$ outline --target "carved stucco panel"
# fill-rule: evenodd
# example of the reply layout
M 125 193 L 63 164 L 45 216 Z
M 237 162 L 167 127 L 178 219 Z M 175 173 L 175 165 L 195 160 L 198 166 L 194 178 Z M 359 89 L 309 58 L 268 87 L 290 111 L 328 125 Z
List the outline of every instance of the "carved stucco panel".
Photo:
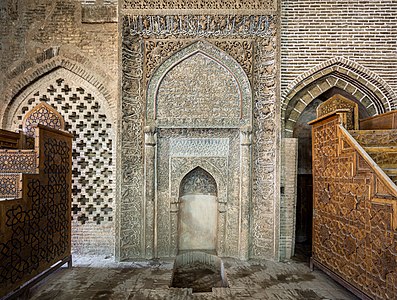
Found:
M 205 157 L 220 157 L 229 155 L 229 138 L 172 138 L 170 141 L 170 155 L 173 157 L 198 157 L 196 156 Z
M 118 213 L 120 222 L 118 230 L 119 240 L 117 247 L 117 254 L 120 260 L 141 257 L 144 253 L 144 229 L 142 221 L 143 197 L 143 127 L 144 101 L 142 96 L 143 62 L 143 40 L 137 35 L 133 36 L 123 33 L 122 55 L 122 79 L 123 83 L 122 92 L 122 100 L 121 133 L 119 139 L 119 143 L 120 157 L 119 166 L 121 170 L 118 175 L 120 184 L 118 189 L 120 202 L 121 203 Z
M 156 69 L 167 59 L 183 48 L 195 42 L 195 39 L 154 39 L 150 38 L 150 39 L 145 40 L 145 79 L 147 83 Z M 239 38 L 229 39 L 226 38 L 218 39 L 209 38 L 208 40 L 217 47 L 227 53 L 239 63 L 251 81 L 252 74 L 253 46 L 253 41 L 250 39 L 237 39 Z
M 270 28 L 275 22 L 274 16 L 270 15 L 235 15 L 230 15 L 144 15 L 136 16 L 138 15 L 124 16 L 124 27 L 129 30 L 129 35 L 134 35 L 138 34 L 145 38 L 152 37 L 162 38 L 167 37 L 176 37 L 180 38 L 185 37 L 204 38 L 241 37 L 268 37 L 270 32 Z
M 163 78 L 158 88 L 155 115 L 158 124 L 176 125 L 181 124 L 193 124 L 199 126 L 204 126 L 209 123 L 213 123 L 215 118 L 218 123 L 226 123 L 233 120 L 235 124 L 239 124 L 241 112 L 241 103 L 240 92 L 238 83 L 232 74 L 223 66 L 218 62 L 203 53 L 198 52 L 182 61 L 171 69 Z
M 277 172 L 276 163 L 278 116 L 276 101 L 277 79 L 277 65 L 276 18 L 272 16 L 228 16 L 125 16 L 123 20 L 123 40 L 123 59 L 127 64 L 123 73 L 123 106 L 129 109 L 130 113 L 123 117 L 122 127 L 124 139 L 122 156 L 128 155 L 128 146 L 138 155 L 132 157 L 138 166 L 134 167 L 134 172 L 127 172 L 134 178 L 121 188 L 127 194 L 132 193 L 135 200 L 134 210 L 140 218 L 142 193 L 142 160 L 142 130 L 143 103 L 142 92 L 147 89 L 146 83 L 155 69 L 159 70 L 167 59 L 176 52 L 180 53 L 195 40 L 205 38 L 219 48 L 224 49 L 241 65 L 248 83 L 252 80 L 253 88 L 253 112 L 255 120 L 253 124 L 253 182 L 251 232 L 251 257 L 266 258 L 274 258 L 274 225 L 276 221 L 274 206 L 276 194 Z M 227 214 L 224 226 L 219 228 L 227 237 L 227 244 L 217 246 L 222 248 L 221 252 L 237 254 L 239 249 L 232 249 L 237 243 L 238 231 L 236 227 L 238 218 L 239 173 L 229 170 L 239 170 L 239 164 L 238 157 L 229 157 L 228 166 L 229 172 Z M 169 158 L 158 155 L 158 197 L 166 199 L 163 209 L 159 206 L 159 222 L 167 222 L 173 233 L 177 227 L 176 211 L 169 196 L 168 188 L 170 179 Z M 177 242 L 175 238 L 167 233 L 163 234 L 159 233 L 159 250 L 159 256 L 174 255 Z M 203 129 L 195 131 L 193 137 L 225 137 L 222 132 L 229 134 L 229 129 Z M 188 129 L 174 129 L 160 129 L 162 137 L 191 136 Z M 121 255 L 127 257 L 141 247 L 139 238 L 133 243 L 126 243 Z M 139 219 L 134 219 L 134 230 L 129 229 L 125 232 L 134 233 L 144 234 Z M 232 135 L 236 140 L 230 142 L 230 153 L 239 153 L 239 139 Z M 159 142 L 158 152 L 169 151 L 167 143 Z M 160 246 L 160 238 L 164 238 L 164 246 Z M 152 51 L 148 46 L 148 42 L 153 42 Z M 146 61 L 142 65 L 143 56 Z M 152 100 L 147 97 L 148 104 Z M 166 181 L 166 187 L 161 183 Z M 235 41 L 239 41 L 234 48 Z M 129 207 L 129 214 L 133 210 Z M 166 212 L 162 215 L 160 210 Z M 121 199 L 128 203 L 129 200 Z
M 245 0 L 241 1 L 229 0 L 206 0 L 202 1 L 190 0 L 175 0 L 169 1 L 165 0 L 161 1 L 155 0 L 122 0 L 122 8 L 127 9 L 149 10 L 160 9 L 158 10 L 167 9 L 205 9 L 209 10 L 212 9 L 216 10 L 225 9 L 232 9 L 239 10 L 243 9 L 256 10 L 266 9 L 271 10 L 275 10 L 277 7 L 277 0 Z
M 277 40 L 275 27 L 272 25 L 272 37 L 259 40 L 255 43 L 256 53 L 254 61 L 254 119 L 253 142 L 253 187 L 251 233 L 252 240 L 251 251 L 251 257 L 256 258 L 270 258 L 276 256 L 274 236 L 275 224 L 277 221 L 275 206 L 277 201 L 276 188 L 277 183 L 276 154 L 278 150 L 278 136 L 279 126 L 277 122 L 277 117 L 278 113 L 276 103 L 276 98 L 277 86 L 276 79 L 277 69 L 276 60 L 277 54 L 276 50 Z
M 218 190 L 219 214 L 220 218 L 218 224 L 218 254 L 227 255 L 237 255 L 237 247 L 229 247 L 227 251 L 225 245 L 237 244 L 238 208 L 231 208 L 238 205 L 239 189 L 239 163 L 238 159 L 239 143 L 238 130 L 205 129 L 199 130 L 167 129 L 159 129 L 158 158 L 158 212 L 159 232 L 158 236 L 159 256 L 174 256 L 177 252 L 177 232 L 179 201 L 179 191 L 180 183 L 184 176 L 196 167 L 200 166 L 209 173 L 217 180 Z M 180 146 L 190 143 L 190 150 L 185 151 L 180 157 Z M 197 151 L 205 146 L 210 149 L 202 151 L 202 156 L 197 155 Z M 216 143 L 218 147 L 211 148 Z M 219 138 L 212 138 L 212 136 L 219 136 Z M 177 147 L 172 149 L 171 144 Z M 235 155 L 229 156 L 232 151 Z
M 179 51 L 162 63 L 154 73 L 148 85 L 147 100 L 147 119 L 150 123 L 155 119 L 158 126 L 169 127 L 235 127 L 251 123 L 252 111 L 252 102 L 251 85 L 247 76 L 242 68 L 233 58 L 211 44 L 203 41 L 198 41 Z

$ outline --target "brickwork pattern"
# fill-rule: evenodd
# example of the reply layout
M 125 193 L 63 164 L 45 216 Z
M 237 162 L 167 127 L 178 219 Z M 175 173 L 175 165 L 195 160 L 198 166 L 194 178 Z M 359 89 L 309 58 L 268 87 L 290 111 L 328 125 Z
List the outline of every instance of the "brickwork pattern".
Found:
M 118 63 L 117 0 L 54 0 L 24 0 L 20 1 L 6 0 L 0 2 L 0 67 L 3 71 L 0 75 L 0 118 L 3 128 L 11 128 L 12 118 L 16 111 L 15 103 L 23 101 L 22 94 L 26 97 L 23 112 L 18 110 L 17 115 L 21 117 L 36 104 L 39 98 L 47 96 L 46 102 L 51 104 L 67 119 L 68 129 L 76 130 L 78 137 L 74 143 L 75 155 L 74 162 L 80 165 L 74 165 L 73 228 L 73 251 L 83 251 L 95 254 L 114 254 L 114 248 L 114 189 L 111 185 L 113 164 L 112 149 L 97 161 L 92 155 L 100 155 L 116 137 L 110 133 L 114 128 L 108 128 L 109 119 L 103 120 L 103 116 L 112 117 L 116 116 Z M 38 96 L 29 97 L 25 92 L 31 88 L 33 82 L 38 82 L 47 74 L 64 68 L 71 71 L 64 79 L 71 89 L 68 96 L 59 90 L 66 86 L 58 86 L 56 82 L 49 83 L 58 91 L 51 96 L 51 86 L 45 86 L 45 91 Z M 91 93 L 93 100 L 83 99 L 89 94 L 88 89 L 78 84 L 72 85 L 69 79 L 77 74 L 97 90 L 96 94 Z M 72 102 L 72 93 L 81 98 Z M 75 89 L 80 87 L 85 88 L 85 94 Z M 22 123 L 22 119 L 17 118 L 18 125 Z M 58 93 L 63 97 L 56 100 Z M 103 129 L 108 136 L 102 134 Z M 99 106 L 94 105 L 99 100 Z M 105 101 L 108 106 L 104 108 Z
M 7 90 L 13 80 L 29 75 L 31 71 L 57 56 L 67 57 L 72 61 L 82 63 L 88 66 L 93 73 L 89 76 L 99 78 L 109 76 L 106 81 L 110 84 L 116 81 L 118 69 L 117 60 L 117 25 L 114 21 L 104 20 L 99 24 L 81 24 L 82 15 L 81 4 L 76 0 L 57 1 L 45 0 L 41 1 L 25 0 L 18 4 L 10 5 L 16 1 L 6 0 L 0 3 L 0 12 L 2 16 L 0 20 L 0 68 L 5 71 L 0 74 L 0 90 Z M 1 101 L 7 101 L 11 99 L 0 95 L 0 115 L 4 109 Z M 115 94 L 117 90 L 115 85 L 111 88 L 112 96 L 112 101 L 116 102 Z M 1 95 L 7 95 L 4 91 Z M 104 1 L 103 6 L 108 2 Z
M 348 58 L 364 66 L 374 72 L 386 81 L 393 90 L 397 90 L 397 44 L 396 39 L 397 33 L 396 20 L 397 2 L 392 0 L 374 0 L 370 1 L 348 0 L 335 1 L 305 0 L 282 0 L 281 5 L 281 24 L 282 28 L 281 43 L 281 84 L 282 92 L 286 92 L 288 85 L 299 75 L 321 63 L 334 57 L 341 56 Z
M 74 134 L 73 148 L 72 193 L 73 243 L 75 252 L 85 252 L 92 253 L 96 251 L 113 252 L 114 228 L 114 157 L 113 142 L 114 138 L 113 125 L 109 119 L 101 97 L 96 95 L 94 90 L 87 85 L 77 83 L 68 72 L 60 70 L 51 75 L 52 80 L 47 80 L 32 87 L 32 91 L 19 106 L 14 115 L 13 124 L 13 129 L 22 129 L 21 119 L 41 102 L 49 104 L 62 114 L 65 120 L 65 129 Z

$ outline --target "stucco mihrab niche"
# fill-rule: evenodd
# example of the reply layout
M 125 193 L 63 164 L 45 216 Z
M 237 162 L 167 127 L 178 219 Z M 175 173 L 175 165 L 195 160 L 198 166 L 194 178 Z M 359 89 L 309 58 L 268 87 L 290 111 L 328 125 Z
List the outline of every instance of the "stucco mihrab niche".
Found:
M 275 258 L 274 234 L 276 173 L 274 147 L 277 142 L 276 109 L 275 101 L 277 65 L 277 42 L 274 16 L 263 16 L 261 20 L 268 20 L 263 30 L 245 30 L 240 26 L 240 30 L 214 30 L 214 25 L 195 27 L 192 16 L 162 16 L 156 18 L 125 16 L 123 26 L 123 131 L 121 136 L 122 162 L 121 184 L 122 204 L 127 210 L 121 212 L 119 255 L 124 259 L 154 255 L 161 257 L 175 255 L 177 251 L 177 240 L 180 180 L 194 168 L 201 167 L 217 180 L 219 208 L 217 250 L 220 255 L 265 258 Z M 209 139 L 220 140 L 225 138 L 229 139 L 229 154 L 223 156 L 205 157 L 192 150 L 192 157 L 178 149 L 179 156 L 173 156 L 172 139 Z M 233 103 L 240 99 L 239 107 L 230 105 L 226 108 L 213 105 L 207 98 L 211 85 L 183 86 L 179 85 L 187 77 L 181 69 L 209 78 L 210 70 L 231 79 L 228 83 L 214 87 L 216 94 Z M 182 107 L 187 95 L 195 95 L 194 89 L 202 90 L 200 103 L 191 102 L 200 105 L 205 101 L 209 112 L 220 112 L 224 117 L 222 123 L 190 107 Z M 155 157 L 147 154 L 143 165 L 143 123 L 153 126 L 153 144 L 145 146 L 150 153 L 158 153 Z M 249 194 L 251 183 L 253 188 L 251 202 L 253 215 L 250 222 L 245 218 L 249 213 L 249 202 L 240 201 L 240 192 Z M 153 185 L 157 186 L 157 200 L 153 202 L 147 198 Z M 189 118 L 179 118 L 178 111 L 190 111 Z M 217 21 L 228 23 L 229 17 L 216 15 Z M 167 104 L 175 98 L 177 103 L 171 103 L 175 110 L 167 110 Z M 184 21 L 170 26 L 171 18 Z M 252 158 L 250 131 L 251 125 L 253 129 Z M 139 220 L 131 208 L 141 216 L 142 212 L 146 217 Z M 148 233 L 156 227 L 157 236 Z M 240 111 L 240 118 L 230 118 Z M 249 55 L 238 55 L 248 49 Z M 204 38 L 208 40 L 197 42 L 197 38 Z M 252 173 L 248 172 L 252 160 Z M 147 174 L 144 184 L 142 174 Z M 245 216 L 239 220 L 239 212 Z M 240 20 L 255 20 L 247 17 Z M 191 26 L 180 25 L 192 22 Z M 225 53 L 214 45 L 229 52 Z M 253 61 L 258 63 L 253 69 Z M 212 151 L 210 144 L 207 153 Z M 161 24 L 154 23 L 164 19 Z M 157 172 L 152 172 L 153 168 L 157 168 Z M 135 166 L 129 164 L 134 160 Z M 211 15 L 208 20 L 215 19 Z M 237 87 L 240 95 L 236 94 Z

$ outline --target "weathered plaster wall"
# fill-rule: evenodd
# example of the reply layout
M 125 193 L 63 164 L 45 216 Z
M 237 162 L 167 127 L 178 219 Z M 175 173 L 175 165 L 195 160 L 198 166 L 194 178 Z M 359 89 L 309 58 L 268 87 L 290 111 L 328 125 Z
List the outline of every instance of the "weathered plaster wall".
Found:
M 280 244 L 279 255 L 281 260 L 291 258 L 294 254 L 295 250 L 296 208 L 297 198 L 296 200 L 297 180 L 297 167 L 298 145 L 298 140 L 295 138 L 283 138 L 281 145 L 281 184 L 280 207 Z

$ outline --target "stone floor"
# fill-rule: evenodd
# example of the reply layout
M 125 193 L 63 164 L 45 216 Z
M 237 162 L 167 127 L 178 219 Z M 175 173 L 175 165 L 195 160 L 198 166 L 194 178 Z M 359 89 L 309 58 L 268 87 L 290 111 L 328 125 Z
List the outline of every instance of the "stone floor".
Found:
M 191 289 L 185 289 L 169 288 L 173 265 L 172 261 L 164 262 L 115 263 L 112 258 L 85 257 L 83 258 L 74 258 L 73 269 L 61 268 L 31 289 L 29 298 L 42 300 L 97 299 L 184 299 L 275 299 L 280 300 L 297 299 L 301 300 L 320 299 L 338 299 L 343 300 L 358 299 L 319 270 L 311 272 L 306 263 L 292 261 L 284 263 L 280 263 L 268 261 L 254 261 L 244 262 L 229 258 L 223 259 L 227 277 L 229 288 L 214 288 L 211 293 L 192 293 Z

